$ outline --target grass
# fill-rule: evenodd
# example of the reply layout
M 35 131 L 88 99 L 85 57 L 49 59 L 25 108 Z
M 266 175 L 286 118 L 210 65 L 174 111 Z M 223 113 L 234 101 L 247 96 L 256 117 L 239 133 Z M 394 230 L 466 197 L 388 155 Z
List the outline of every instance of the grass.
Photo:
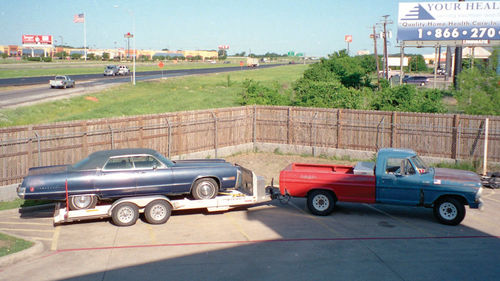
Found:
M 86 63 L 78 62 L 60 62 L 52 63 L 34 62 L 16 65 L 8 64 L 3 66 L 0 63 L 0 78 L 10 78 L 29 77 L 44 76 L 67 75 L 92 74 L 102 74 L 106 65 L 118 65 L 123 64 L 128 66 L 132 72 L 132 62 L 118 62 L 110 61 L 108 62 L 90 62 Z M 213 68 L 222 67 L 230 67 L 239 66 L 239 62 L 231 61 L 231 63 L 227 64 L 220 63 L 214 64 L 203 62 L 182 62 L 175 64 L 172 62 L 166 62 L 164 68 L 159 68 L 156 62 L 142 62 L 136 63 L 136 72 L 149 71 L 174 70 L 187 69 Z
M 28 241 L 9 236 L 5 234 L 0 233 L 0 257 L 1 257 L 21 251 L 30 247 L 34 244 L 33 243 Z
M 136 86 L 125 84 L 100 92 L 89 95 L 82 96 L 13 109 L 6 109 L 0 110 L 0 127 L 47 123 L 60 121 L 81 120 L 160 113 L 169 112 L 239 106 L 239 95 L 243 89 L 242 84 L 245 79 L 251 79 L 261 82 L 266 85 L 271 85 L 277 81 L 284 88 L 290 87 L 292 83 L 300 77 L 307 66 L 301 65 L 287 65 L 272 68 L 197 76 L 180 77 L 150 82 L 138 82 Z

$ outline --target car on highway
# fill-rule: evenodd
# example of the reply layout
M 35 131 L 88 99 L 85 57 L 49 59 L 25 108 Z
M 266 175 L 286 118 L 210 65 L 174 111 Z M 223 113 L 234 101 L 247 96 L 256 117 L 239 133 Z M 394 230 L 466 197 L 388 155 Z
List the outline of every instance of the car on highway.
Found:
M 415 84 L 421 86 L 425 86 L 429 81 L 429 79 L 425 76 L 409 76 L 404 78 L 403 79 L 403 84 Z
M 124 65 L 119 65 L 118 68 L 118 75 L 129 75 L 130 73 L 130 71 L 128 67 Z
M 114 76 L 118 75 L 119 70 L 117 66 L 115 65 L 107 65 L 104 71 L 104 76 Z
M 92 209 L 101 201 L 112 201 L 126 197 L 158 195 L 170 196 L 185 195 L 191 196 L 198 200 L 215 198 L 218 192 L 239 187 L 242 183 L 241 168 L 222 159 L 200 159 L 171 161 L 153 149 L 135 148 L 98 151 L 91 154 L 86 158 L 72 165 L 61 165 L 30 168 L 27 175 L 17 189 L 18 197 L 25 199 L 41 199 L 59 201 L 67 200 L 70 210 Z
M 55 78 L 51 80 L 49 80 L 49 84 L 51 88 L 64 88 L 75 87 L 75 81 L 68 76 L 64 75 L 57 75 L 59 76 L 55 76 Z

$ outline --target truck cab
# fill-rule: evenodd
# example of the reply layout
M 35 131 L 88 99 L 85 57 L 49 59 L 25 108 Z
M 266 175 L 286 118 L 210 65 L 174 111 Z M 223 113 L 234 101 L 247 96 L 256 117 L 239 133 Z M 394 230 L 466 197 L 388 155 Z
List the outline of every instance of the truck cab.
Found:
M 483 188 L 479 177 L 475 172 L 441 168 L 430 168 L 412 149 L 386 148 L 378 151 L 376 162 L 359 162 L 354 166 L 314 164 L 305 164 L 293 163 L 280 172 L 280 190 L 283 195 L 308 198 L 308 207 L 313 214 L 320 215 L 327 215 L 332 212 L 337 201 L 365 203 L 376 203 L 434 208 L 434 215 L 442 224 L 457 225 L 465 218 L 465 204 L 472 208 L 480 208 L 482 204 L 480 197 Z

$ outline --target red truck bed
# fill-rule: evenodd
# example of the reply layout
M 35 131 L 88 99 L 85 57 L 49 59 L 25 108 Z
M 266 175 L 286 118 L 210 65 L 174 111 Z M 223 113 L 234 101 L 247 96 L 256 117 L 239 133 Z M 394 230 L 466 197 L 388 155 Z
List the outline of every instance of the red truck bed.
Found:
M 358 175 L 354 174 L 354 167 L 345 165 L 310 164 L 296 163 L 292 163 L 280 172 L 280 192 L 285 195 L 285 191 L 290 195 L 294 197 L 306 197 L 308 192 L 312 189 L 324 189 L 333 191 L 339 201 L 350 202 L 371 203 L 375 203 L 375 175 Z

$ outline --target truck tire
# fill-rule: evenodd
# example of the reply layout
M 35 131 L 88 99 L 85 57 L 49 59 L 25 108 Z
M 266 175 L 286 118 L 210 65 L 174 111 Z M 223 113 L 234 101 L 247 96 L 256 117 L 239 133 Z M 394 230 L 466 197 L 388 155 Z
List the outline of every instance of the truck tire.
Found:
M 144 213 L 146 221 L 151 224 L 162 224 L 166 222 L 169 218 L 171 214 L 172 208 L 172 207 L 169 203 L 164 200 L 155 200 L 151 202 L 145 207 L 145 209 Z
M 335 206 L 335 199 L 332 193 L 328 191 L 324 190 L 314 190 L 308 195 L 307 200 L 307 206 L 311 213 L 315 215 L 324 216 L 328 215 L 332 213 Z
M 98 201 L 96 196 L 94 195 L 76 195 L 74 196 L 70 196 L 69 199 L 68 205 L 70 210 L 78 210 L 91 209 L 95 207 Z
M 215 198 L 218 192 L 218 188 L 219 188 L 217 183 L 214 179 L 210 178 L 201 178 L 203 179 L 198 179 L 195 183 L 192 190 L 192 194 L 194 198 L 198 200 L 211 199 Z
M 116 206 L 115 207 L 112 212 L 112 220 L 115 225 L 120 226 L 130 226 L 135 224 L 139 216 L 139 212 L 138 207 L 134 204 L 127 202 L 123 203 L 121 203 Z
M 446 197 L 438 200 L 434 205 L 434 215 L 439 222 L 443 224 L 450 225 L 458 225 L 464 218 L 466 213 L 465 206 L 458 200 L 454 198 L 450 197 Z

